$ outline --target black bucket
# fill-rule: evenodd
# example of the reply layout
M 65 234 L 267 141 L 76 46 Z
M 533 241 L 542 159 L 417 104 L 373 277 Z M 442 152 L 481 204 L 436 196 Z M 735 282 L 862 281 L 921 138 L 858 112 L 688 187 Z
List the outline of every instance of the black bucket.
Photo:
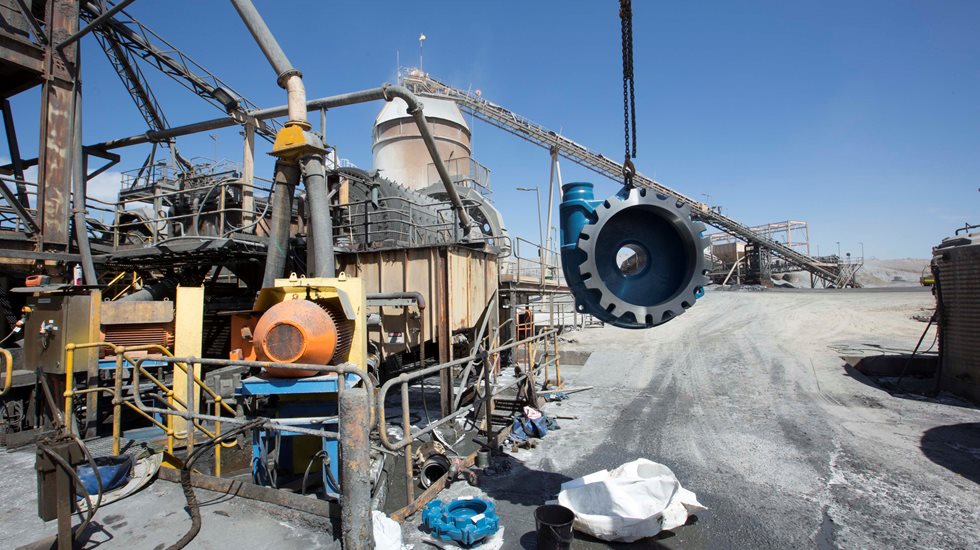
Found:
M 544 505 L 537 508 L 535 512 L 535 518 L 537 537 L 537 549 L 542 550 L 558 550 L 570 548 L 573 539 L 572 526 L 575 516 L 572 510 L 560 505 Z

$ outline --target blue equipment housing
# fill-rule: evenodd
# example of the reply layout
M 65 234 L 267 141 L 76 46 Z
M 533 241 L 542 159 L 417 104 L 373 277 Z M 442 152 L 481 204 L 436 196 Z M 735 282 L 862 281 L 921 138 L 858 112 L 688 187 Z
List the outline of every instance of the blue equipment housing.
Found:
M 476 497 L 462 497 L 446 503 L 439 500 L 433 500 L 424 508 L 422 516 L 423 523 L 435 537 L 445 541 L 454 541 L 465 546 L 470 546 L 496 533 L 499 528 L 499 518 L 496 512 L 494 502 Z
M 595 200 L 592 183 L 577 182 L 562 185 L 563 197 L 560 205 L 561 257 L 564 275 L 576 302 L 576 310 L 618 327 L 635 329 L 652 327 L 669 321 L 693 305 L 703 294 L 703 286 L 708 282 L 704 249 L 709 245 L 704 237 L 705 225 L 692 220 L 689 206 L 682 201 L 645 188 L 626 188 L 604 200 Z

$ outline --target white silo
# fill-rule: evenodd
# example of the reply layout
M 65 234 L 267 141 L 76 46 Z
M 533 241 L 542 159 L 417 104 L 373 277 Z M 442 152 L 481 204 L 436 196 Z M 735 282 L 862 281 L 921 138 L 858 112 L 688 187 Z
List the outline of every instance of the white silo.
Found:
M 407 103 L 397 98 L 385 104 L 378 116 L 374 125 L 372 149 L 374 167 L 383 177 L 412 189 L 420 190 L 440 181 L 414 120 L 407 112 Z M 454 101 L 434 98 L 423 98 L 422 103 L 424 113 L 440 154 L 454 180 L 468 177 L 471 133 L 461 112 Z

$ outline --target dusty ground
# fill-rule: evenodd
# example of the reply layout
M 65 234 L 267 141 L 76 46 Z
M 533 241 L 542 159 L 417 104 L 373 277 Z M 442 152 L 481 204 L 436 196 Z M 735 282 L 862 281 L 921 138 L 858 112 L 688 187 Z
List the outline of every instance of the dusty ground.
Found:
M 578 416 L 542 440 L 540 448 L 496 460 L 497 474 L 482 477 L 480 489 L 457 483 L 443 497 L 482 493 L 496 502 L 505 525 L 504 548 L 534 548 L 533 508 L 554 497 L 561 482 L 641 457 L 666 463 L 709 509 L 674 535 L 641 542 L 629 547 L 754 548 L 816 547 L 821 548 L 978 548 L 980 536 L 980 411 L 950 397 L 933 401 L 891 396 L 845 365 L 833 347 L 871 352 L 911 349 L 925 325 L 909 317 L 932 303 L 930 293 L 916 289 L 901 291 L 712 291 L 694 308 L 673 322 L 648 332 L 600 328 L 571 333 L 569 346 L 594 351 L 586 366 L 562 369 L 569 386 L 594 385 L 597 389 L 575 394 L 561 405 L 549 404 L 549 413 Z M 314 519 L 245 501 L 202 492 L 204 529 L 192 548 L 312 548 L 332 546 L 331 538 Z M 99 548 L 161 548 L 177 539 L 189 526 L 179 486 L 159 481 L 132 498 L 105 508 L 96 519 L 103 531 L 93 537 Z M 32 453 L 1 454 L 0 548 L 12 548 L 54 531 L 53 521 L 45 524 L 35 517 Z M 405 525 L 406 541 L 424 549 L 416 518 Z M 575 548 L 605 547 L 602 542 L 578 540 Z
M 866 260 L 863 267 L 856 275 L 857 281 L 864 287 L 913 286 L 919 285 L 919 278 L 928 267 L 930 260 L 909 258 L 885 260 L 881 259 L 871 258 Z
M 878 351 L 878 347 L 910 350 L 925 326 L 909 317 L 932 302 L 930 293 L 919 291 L 798 291 L 732 292 L 714 291 L 676 321 L 643 333 L 604 327 L 575 333 L 573 346 L 595 350 L 584 368 L 562 370 L 570 386 L 595 385 L 596 390 L 575 394 L 560 406 L 549 405 L 551 414 L 576 415 L 581 419 L 561 421 L 563 429 L 547 436 L 537 450 L 518 452 L 512 471 L 484 479 L 482 490 L 456 484 L 454 494 L 486 494 L 499 505 L 507 531 L 505 548 L 534 548 L 533 508 L 556 495 L 561 482 L 642 457 L 667 464 L 710 510 L 671 536 L 644 541 L 630 547 L 751 548 L 817 547 L 822 548 L 977 548 L 980 542 L 980 411 L 948 397 L 942 403 L 893 397 L 851 369 L 847 370 L 831 345 Z M 576 548 L 602 547 L 598 541 L 579 541 Z M 407 527 L 411 540 L 420 540 L 415 525 Z

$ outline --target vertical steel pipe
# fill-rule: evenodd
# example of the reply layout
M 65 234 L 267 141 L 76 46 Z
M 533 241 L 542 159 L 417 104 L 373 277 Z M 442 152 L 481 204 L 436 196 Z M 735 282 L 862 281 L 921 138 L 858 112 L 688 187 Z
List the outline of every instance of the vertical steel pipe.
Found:
M 112 430 L 112 456 L 119 456 L 121 449 L 120 445 L 121 431 L 122 400 L 123 363 L 125 348 L 121 347 L 114 352 L 117 354 L 114 372 L 114 387 L 112 395 L 113 399 L 112 403 L 113 407 Z M 133 390 L 138 392 L 138 389 Z
M 332 219 L 330 213 L 330 203 L 325 174 L 324 159 L 322 155 L 311 155 L 301 158 L 301 165 L 310 213 L 310 227 L 309 232 L 313 235 L 312 242 L 314 263 L 313 268 L 313 276 L 318 277 L 334 277 L 336 273 L 333 245 L 332 226 Z
M 267 288 L 273 286 L 276 278 L 282 277 L 285 268 L 289 237 L 292 212 L 293 196 L 296 184 L 299 180 L 300 174 L 298 165 L 281 160 L 277 160 L 275 167 L 275 187 L 267 255 L 262 287 Z
M 345 550 L 374 549 L 371 509 L 370 454 L 370 406 L 366 387 L 347 388 L 339 398 L 340 443 L 341 457 L 341 519 L 342 545 Z
M 411 442 L 412 437 L 411 433 L 409 389 L 407 380 L 404 380 L 401 385 L 403 436 L 406 443 L 405 448 L 406 490 L 407 505 L 411 505 L 414 500 L 414 481 L 412 461 L 413 454 Z
M 90 285 L 97 285 L 97 278 L 87 230 L 86 211 L 86 175 L 82 137 L 82 100 L 80 76 L 80 48 L 76 48 L 76 78 L 74 86 L 72 136 L 72 167 L 71 176 L 73 184 L 72 191 L 72 196 L 75 236 L 79 251 L 85 284 Z

